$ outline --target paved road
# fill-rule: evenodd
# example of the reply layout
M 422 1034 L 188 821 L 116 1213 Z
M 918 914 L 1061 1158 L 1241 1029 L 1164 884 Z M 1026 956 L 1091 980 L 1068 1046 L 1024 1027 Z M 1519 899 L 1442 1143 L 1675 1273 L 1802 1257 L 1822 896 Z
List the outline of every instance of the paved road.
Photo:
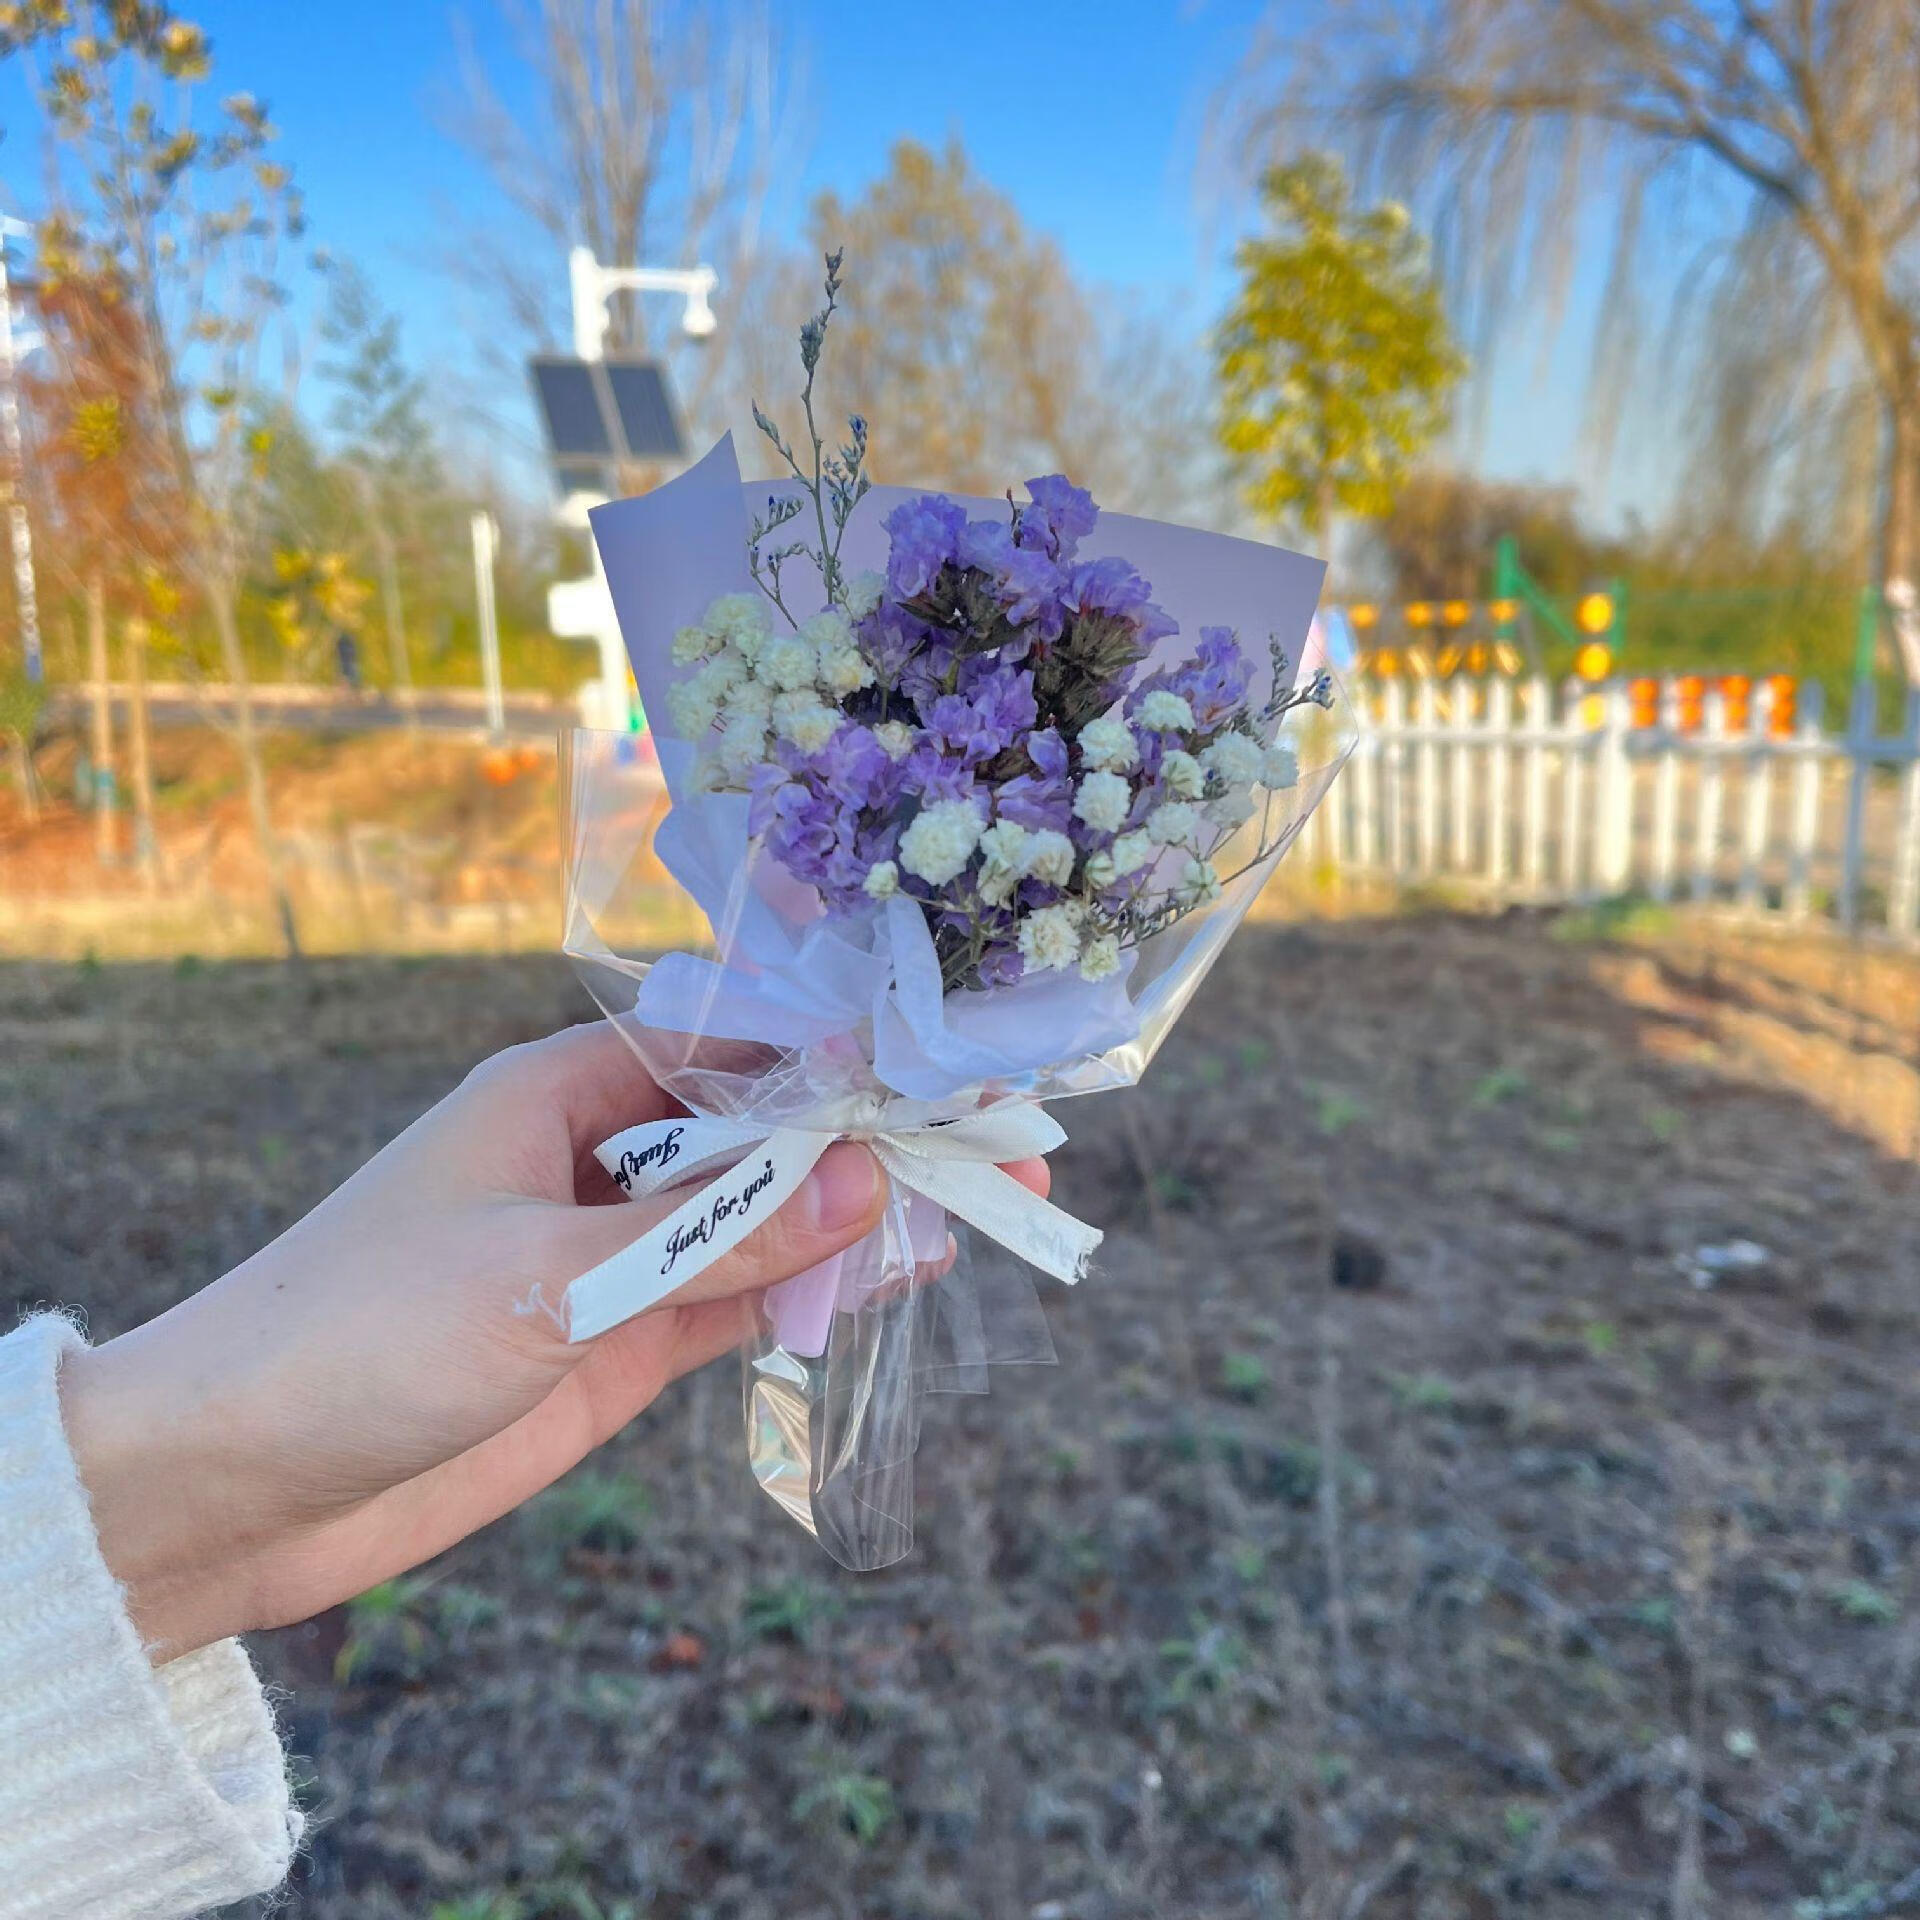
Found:
M 263 724 L 313 731 L 366 733 L 405 725 L 409 710 L 383 695 L 354 696 L 339 689 L 263 685 L 253 688 L 254 710 Z M 417 724 L 428 730 L 469 734 L 485 731 L 485 700 L 479 692 L 462 689 L 422 689 L 412 707 Z M 230 706 L 219 687 L 193 688 L 165 682 L 149 688 L 149 706 L 155 725 L 205 724 L 209 714 L 222 715 Z M 547 738 L 578 721 L 574 704 L 546 695 L 509 694 L 505 700 L 506 734 L 515 738 Z M 51 718 L 84 723 L 88 697 L 85 689 L 69 687 L 56 690 L 50 703 Z M 109 696 L 123 709 L 129 691 L 122 683 L 109 683 Z

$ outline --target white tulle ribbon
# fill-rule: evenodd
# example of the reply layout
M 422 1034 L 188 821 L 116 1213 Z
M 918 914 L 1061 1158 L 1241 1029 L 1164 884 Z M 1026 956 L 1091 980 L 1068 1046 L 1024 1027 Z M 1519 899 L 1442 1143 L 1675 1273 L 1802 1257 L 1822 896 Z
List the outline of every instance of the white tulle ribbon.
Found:
M 588 1340 L 656 1304 L 737 1245 L 797 1190 L 827 1147 L 840 1138 L 861 1139 L 893 1180 L 966 1220 L 1023 1260 L 1070 1284 L 1083 1277 L 1102 1234 L 1027 1189 L 999 1164 L 1050 1153 L 1066 1141 L 1065 1131 L 1040 1106 L 1028 1101 L 1009 1100 L 953 1119 L 888 1127 L 877 1104 L 873 1114 L 846 1113 L 832 1129 L 767 1128 L 717 1118 L 693 1117 L 648 1123 L 625 1131 L 596 1148 L 596 1158 L 632 1200 L 718 1173 L 672 1213 L 631 1244 L 572 1283 L 565 1297 L 565 1318 L 570 1341 Z

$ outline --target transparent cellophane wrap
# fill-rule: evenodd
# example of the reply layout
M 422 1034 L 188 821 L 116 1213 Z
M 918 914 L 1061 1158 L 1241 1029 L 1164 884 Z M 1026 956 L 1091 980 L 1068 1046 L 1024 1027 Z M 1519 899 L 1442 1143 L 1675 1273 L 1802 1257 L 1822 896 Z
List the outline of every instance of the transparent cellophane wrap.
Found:
M 930 994 L 915 930 L 877 910 L 868 925 L 825 921 L 817 895 L 788 876 L 746 832 L 745 796 L 693 792 L 691 742 L 578 729 L 562 742 L 567 952 L 591 994 L 661 1088 L 690 1112 L 766 1128 L 872 1133 L 955 1118 L 1003 1100 L 1052 1101 L 1134 1084 L 1333 780 L 1354 742 L 1353 711 L 1337 693 L 1332 707 L 1297 707 L 1280 722 L 1299 759 L 1297 784 L 1261 795 L 1262 807 L 1212 855 L 1223 883 L 1217 897 L 1131 949 L 1120 976 L 1097 987 L 1057 973 L 999 988 Z M 930 1200 L 893 1184 L 880 1227 L 847 1255 L 770 1290 L 743 1330 L 744 1411 L 749 1465 L 761 1488 L 845 1567 L 866 1571 L 900 1560 L 913 1546 L 914 1464 L 927 1394 L 986 1391 L 991 1365 L 1052 1362 L 1055 1351 L 1032 1273 L 997 1247 L 972 1261 L 964 1228 Z M 655 494 L 597 511 L 594 528 L 648 715 L 662 717 L 671 631 L 745 583 L 745 503 L 725 442 L 697 468 Z M 1257 635 L 1273 631 L 1299 660 L 1320 581 L 1318 563 L 1259 547 L 1293 566 Z M 1159 644 L 1142 671 L 1183 660 L 1221 597 L 1167 590 L 1165 561 L 1136 560 L 1184 631 Z M 705 953 L 658 954 L 663 919 L 681 917 L 662 865 L 698 903 L 711 935 Z M 872 537 L 884 512 L 909 490 L 875 489 L 848 535 L 853 566 L 884 566 Z M 1101 526 L 1116 552 L 1142 529 L 1204 543 L 1216 537 L 1103 514 Z M 686 533 L 725 522 L 705 551 L 691 551 Z M 943 1274 L 951 1234 L 959 1255 Z

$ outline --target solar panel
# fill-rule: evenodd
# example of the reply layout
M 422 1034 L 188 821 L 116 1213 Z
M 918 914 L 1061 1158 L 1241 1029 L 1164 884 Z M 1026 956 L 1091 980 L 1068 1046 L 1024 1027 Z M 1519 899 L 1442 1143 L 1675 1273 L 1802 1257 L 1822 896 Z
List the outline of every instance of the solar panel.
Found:
M 661 369 L 649 362 L 607 362 L 606 369 L 628 453 L 632 458 L 648 460 L 679 460 L 685 457 L 685 446 Z
M 614 491 L 613 477 L 620 465 L 632 462 L 679 462 L 685 458 L 685 444 L 662 369 L 654 362 L 634 359 L 591 362 L 544 355 L 530 361 L 530 371 L 557 477 L 564 490 Z

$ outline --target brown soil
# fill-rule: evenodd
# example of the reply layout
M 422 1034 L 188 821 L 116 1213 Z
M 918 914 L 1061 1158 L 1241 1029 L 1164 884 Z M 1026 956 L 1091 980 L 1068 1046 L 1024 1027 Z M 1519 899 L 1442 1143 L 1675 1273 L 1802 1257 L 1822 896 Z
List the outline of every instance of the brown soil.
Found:
M 679 1388 L 558 1491 L 370 1603 L 265 1641 L 318 1822 L 289 1912 L 325 1920 L 434 1915 L 908 1917 L 1714 1915 L 1849 1920 L 1914 1909 L 1919 1855 L 1920 1209 L 1914 1154 L 1920 995 L 1910 963 L 1827 947 L 1752 947 L 1716 931 L 1620 943 L 1568 941 L 1538 918 L 1440 916 L 1243 931 L 1141 1092 L 1070 1104 L 1060 1195 L 1110 1231 L 1101 1275 L 1046 1298 L 1063 1364 L 1001 1375 L 990 1398 L 938 1402 L 922 1458 L 919 1551 L 887 1574 L 842 1575 L 747 1484 L 730 1365 Z M 558 962 L 357 960 L 310 967 L 0 968 L 0 1268 L 21 1300 L 77 1301 L 110 1334 L 211 1278 L 301 1212 L 488 1050 L 586 1012 Z M 1693 1255 L 1743 1238 L 1766 1250 L 1757 1266 L 1704 1274 Z

